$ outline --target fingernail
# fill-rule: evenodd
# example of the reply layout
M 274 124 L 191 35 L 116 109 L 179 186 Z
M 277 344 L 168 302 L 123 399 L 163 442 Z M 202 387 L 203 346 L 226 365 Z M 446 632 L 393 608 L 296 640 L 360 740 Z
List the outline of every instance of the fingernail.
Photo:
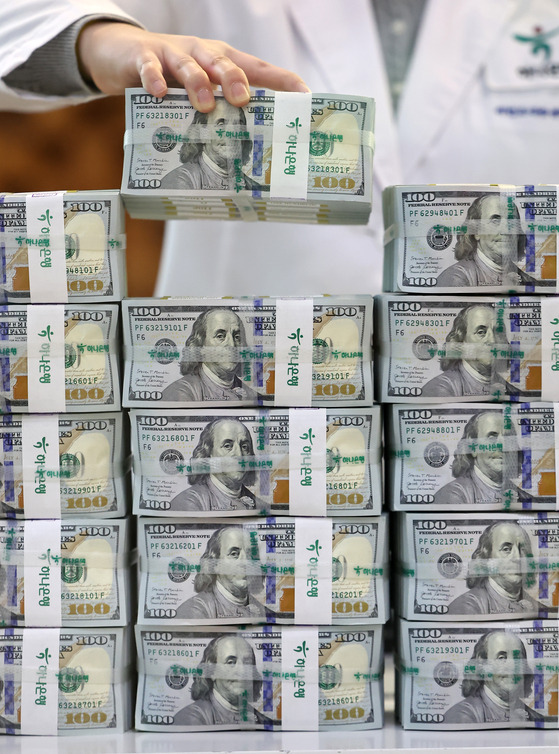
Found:
M 250 96 L 250 92 L 248 88 L 243 83 L 239 82 L 234 82 L 231 87 L 231 96 L 234 101 L 245 102 Z
M 297 86 L 296 91 L 299 92 L 303 93 L 307 93 L 311 91 L 307 85 L 303 82 L 301 81 Z
M 160 80 L 158 80 L 153 83 L 153 87 L 152 88 L 155 96 L 163 96 L 166 92 L 166 85 Z
M 214 96 L 212 92 L 209 88 L 205 87 L 197 90 L 197 96 L 199 105 L 203 107 L 212 106 L 214 101 Z

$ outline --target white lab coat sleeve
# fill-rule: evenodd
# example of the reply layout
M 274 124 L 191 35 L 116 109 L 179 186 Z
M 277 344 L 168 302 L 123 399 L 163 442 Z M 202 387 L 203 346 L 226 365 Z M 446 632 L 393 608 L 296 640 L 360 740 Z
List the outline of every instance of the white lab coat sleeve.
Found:
M 70 25 L 87 16 L 106 16 L 140 24 L 117 5 L 110 0 L 19 0 L 0 4 L 0 110 L 25 111 L 37 111 L 61 107 L 86 101 L 97 95 L 72 97 L 64 96 L 43 96 L 11 88 L 3 80 L 5 76 L 27 60 L 35 50 L 41 47 Z

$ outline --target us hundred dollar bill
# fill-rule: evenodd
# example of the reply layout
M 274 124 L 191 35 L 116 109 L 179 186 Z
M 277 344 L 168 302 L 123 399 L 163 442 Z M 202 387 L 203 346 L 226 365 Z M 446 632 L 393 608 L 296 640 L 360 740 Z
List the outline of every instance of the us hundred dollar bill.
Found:
M 555 510 L 557 497 L 555 455 L 556 427 L 554 403 L 530 403 L 429 405 L 423 404 L 394 405 L 389 408 L 386 436 L 387 493 L 391 509 L 404 511 L 435 510 L 452 512 L 489 510 L 504 511 Z
M 119 309 L 117 304 L 100 305 L 9 305 L 0 307 L 0 372 L 2 379 L 0 390 L 0 413 L 78 413 L 120 410 L 120 388 L 118 367 L 120 346 L 118 329 Z
M 472 297 L 466 302 L 460 297 L 406 296 L 381 295 L 376 298 L 376 354 L 377 397 L 381 402 L 506 401 L 555 400 L 559 393 L 559 383 L 556 373 L 559 368 L 559 334 L 556 297 Z
M 195 625 L 261 622 L 308 623 L 322 611 L 323 623 L 384 623 L 388 618 L 388 583 L 387 574 L 388 540 L 387 517 L 383 516 L 356 520 L 324 519 L 320 525 L 316 519 L 263 518 L 245 519 L 241 524 L 223 520 L 212 523 L 187 523 L 180 520 L 139 518 L 138 533 L 140 557 L 139 624 Z
M 293 628 L 268 626 L 251 628 L 191 629 L 145 628 L 138 626 L 136 632 L 139 660 L 139 678 L 136 708 L 136 729 L 165 732 L 250 729 L 269 730 L 330 730 L 336 725 L 348 730 L 380 728 L 383 722 L 382 658 L 383 654 L 382 627 L 318 627 L 310 626 Z
M 289 115 L 277 100 L 287 95 L 264 90 L 254 92 L 248 105 L 242 108 L 232 107 L 222 95 L 216 94 L 216 109 L 210 114 L 197 113 L 184 91 L 171 89 L 164 98 L 153 97 L 141 89 L 128 89 L 126 93 L 126 126 L 122 194 L 130 215 L 165 219 L 170 210 L 176 217 L 205 217 L 279 221 L 297 219 L 312 222 L 366 222 L 371 210 L 374 108 L 374 101 L 368 98 L 331 94 L 313 94 L 309 104 L 305 98 L 291 96 Z
M 30 194 L 7 194 L 0 196 L 0 228 L 2 232 L 0 247 L 0 303 L 58 302 L 66 300 L 78 303 L 120 301 L 126 294 L 125 225 L 124 210 L 119 191 L 77 191 Z M 49 282 L 45 275 L 54 268 L 62 278 L 58 289 L 68 298 L 57 298 L 53 290 L 48 290 Z
M 240 299 L 129 299 L 122 303 L 125 350 L 125 367 L 123 405 L 134 408 L 159 406 L 163 408 L 242 405 L 247 406 L 363 406 L 372 404 L 371 365 L 372 297 L 355 295 L 347 297 L 329 296 L 307 299 L 252 298 Z
M 414 620 L 428 620 L 436 616 L 439 621 L 470 620 L 498 620 L 557 616 L 559 602 L 559 516 L 541 512 L 537 514 L 445 513 L 434 514 L 402 513 L 397 515 L 398 609 L 403 617 Z
M 243 410 L 235 409 L 150 411 L 137 409 L 130 411 L 134 465 L 134 512 L 140 515 L 195 516 L 254 515 L 259 512 L 270 514 L 309 515 L 305 492 L 321 480 L 322 488 L 316 492 L 322 496 L 325 511 L 328 515 L 359 516 L 380 514 L 382 506 L 381 451 L 381 417 L 379 405 L 364 409 L 311 409 L 315 435 L 322 433 L 323 448 L 313 456 L 314 444 L 308 446 L 301 438 L 301 410 Z M 293 461 L 298 457 L 302 459 L 297 467 Z
M 505 623 L 417 623 L 400 620 L 398 625 L 397 690 L 397 714 L 404 729 L 459 730 L 501 728 L 557 728 L 558 712 L 558 638 L 557 621 L 517 621 Z
M 120 518 L 126 515 L 128 482 L 130 477 L 127 436 L 123 414 L 118 411 L 106 414 L 84 415 L 0 415 L 0 441 L 4 450 L 0 465 L 0 517 L 9 518 L 91 517 L 98 518 L 116 517 Z M 53 508 L 44 501 L 49 493 L 53 499 Z M 50 442 L 51 430 L 54 442 Z
M 385 229 L 385 290 L 415 293 L 458 293 L 465 291 L 472 293 L 555 293 L 557 281 L 557 186 L 458 185 L 390 186 L 382 192 Z
M 127 520 L 98 520 L 83 519 L 73 522 L 45 521 L 0 522 L 0 626 L 69 626 L 80 624 L 91 626 L 118 626 L 127 625 L 130 610 L 129 569 L 128 565 L 129 543 Z
M 77 735 L 105 732 L 123 733 L 131 726 L 131 665 L 130 638 L 126 628 L 103 629 L 85 628 L 76 629 L 0 628 L 0 733 L 10 735 Z

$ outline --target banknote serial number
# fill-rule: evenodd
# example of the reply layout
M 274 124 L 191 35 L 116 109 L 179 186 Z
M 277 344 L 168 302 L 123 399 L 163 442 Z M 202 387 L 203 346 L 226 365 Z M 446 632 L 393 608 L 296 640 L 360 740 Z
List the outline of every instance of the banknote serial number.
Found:
M 341 704 L 355 704 L 360 701 L 360 696 L 351 697 L 331 698 L 327 698 L 319 699 L 318 702 L 319 706 L 337 706 Z

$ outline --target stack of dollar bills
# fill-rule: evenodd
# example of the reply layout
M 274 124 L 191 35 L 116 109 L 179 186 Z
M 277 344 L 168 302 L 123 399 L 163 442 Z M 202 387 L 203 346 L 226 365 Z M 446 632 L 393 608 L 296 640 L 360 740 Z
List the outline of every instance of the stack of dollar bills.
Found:
M 385 414 L 387 498 L 392 511 L 504 511 L 555 510 L 557 506 L 556 463 L 557 430 L 555 405 L 551 403 L 509 403 L 498 404 L 400 404 L 389 406 Z M 485 473 L 486 480 L 483 484 L 480 473 Z
M 137 628 L 136 635 L 139 657 L 139 677 L 136 728 L 140 730 L 172 732 L 231 730 L 329 730 L 342 726 L 347 731 L 382 727 L 383 718 L 382 672 L 383 668 L 382 626 L 322 626 L 281 627 L 269 625 L 241 628 L 179 628 L 166 626 Z M 222 705 L 228 699 L 238 699 L 238 704 Z
M 134 465 L 134 513 L 147 516 L 187 516 L 203 517 L 267 515 L 304 515 L 308 512 L 299 492 L 301 488 L 319 485 L 318 472 L 323 485 L 322 494 L 327 515 L 349 517 L 380 515 L 382 506 L 381 429 L 380 405 L 367 408 L 345 409 L 316 409 L 313 418 L 320 419 L 322 424 L 315 423 L 315 433 L 322 433 L 301 457 L 300 446 L 307 447 L 299 432 L 298 409 L 169 409 L 161 411 L 135 409 L 130 411 Z M 211 490 L 229 471 L 244 486 L 243 495 L 218 496 L 217 491 L 209 504 L 205 504 L 200 492 L 207 486 Z M 233 456 L 218 456 L 208 448 L 208 439 L 217 436 L 238 450 Z M 294 464 L 297 457 L 306 463 Z
M 119 191 L 76 191 L 29 194 L 0 194 L 0 303 L 35 303 L 53 301 L 49 278 L 50 273 L 58 276 L 61 289 L 66 292 L 66 300 L 77 303 L 120 301 L 126 294 L 126 277 L 124 219 L 124 210 Z
M 372 204 L 372 166 L 374 147 L 374 102 L 371 98 L 334 94 L 298 94 L 258 90 L 252 94 L 249 104 L 242 108 L 233 107 L 217 92 L 216 107 L 210 114 L 197 113 L 183 90 L 170 90 L 164 98 L 153 97 L 141 89 L 127 89 L 126 94 L 126 128 L 121 193 L 131 217 L 158 219 L 205 219 L 334 224 L 367 224 Z
M 57 735 L 103 733 L 122 733 L 130 727 L 132 714 L 132 681 L 133 673 L 130 634 L 127 628 L 89 628 L 82 626 L 73 628 L 0 628 L 0 733 L 15 735 Z
M 278 406 L 370 406 L 372 402 L 372 297 L 364 295 L 349 296 L 321 296 L 299 299 L 280 298 L 128 299 L 122 303 L 125 357 L 123 406 L 135 408 L 167 408 L 238 405 L 271 407 Z
M 558 720 L 557 699 L 558 647 L 557 620 L 470 623 L 438 622 L 419 623 L 402 620 L 399 624 L 398 654 L 396 659 L 397 675 L 397 714 L 403 727 L 411 729 L 452 730 L 475 730 L 497 728 L 557 728 Z
M 555 293 L 557 289 L 557 186 L 461 185 L 434 185 L 390 186 L 383 193 L 385 238 L 384 290 L 419 294 L 434 293 L 438 294 Z

